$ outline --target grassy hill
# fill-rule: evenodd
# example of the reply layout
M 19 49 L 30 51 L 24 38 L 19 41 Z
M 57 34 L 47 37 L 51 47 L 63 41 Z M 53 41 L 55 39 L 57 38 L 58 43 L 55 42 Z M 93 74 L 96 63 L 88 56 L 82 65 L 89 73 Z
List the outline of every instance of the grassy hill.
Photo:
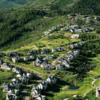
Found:
M 80 13 L 90 6 L 91 8 L 92 3 L 88 3 L 92 1 L 90 0 L 88 0 L 84 2 L 81 0 L 61 0 L 35 0 L 35 1 L 29 4 L 23 6 L 17 9 L 4 9 L 0 10 L 0 45 L 0 49 L 4 50 L 5 49 L 13 49 L 21 47 L 26 45 L 30 43 L 34 43 L 34 41 L 41 39 L 41 35 L 42 36 L 44 31 L 46 31 L 52 27 L 53 26 L 64 23 L 68 20 L 67 18 L 67 14 L 71 13 L 75 13 L 79 12 Z M 98 2 L 94 2 L 94 8 L 92 11 L 92 12 L 96 12 L 95 9 L 99 9 L 99 7 L 95 5 L 98 3 L 99 6 L 99 2 L 100 1 L 96 0 Z M 18 5 L 18 2 L 13 0 L 14 1 L 10 0 L 12 1 L 6 1 L 9 2 L 16 2 Z M 78 9 L 80 6 L 82 10 L 78 10 Z M 85 8 L 82 6 L 86 5 L 86 8 Z M 27 2 L 25 0 L 23 4 Z M 87 14 L 83 12 L 82 14 Z M 95 13 L 91 13 L 89 14 L 93 14 Z M 83 5 L 80 5 L 81 4 Z
M 8 8 L 12 8 L 20 6 L 31 2 L 35 0 L 0 0 L 0 9 Z

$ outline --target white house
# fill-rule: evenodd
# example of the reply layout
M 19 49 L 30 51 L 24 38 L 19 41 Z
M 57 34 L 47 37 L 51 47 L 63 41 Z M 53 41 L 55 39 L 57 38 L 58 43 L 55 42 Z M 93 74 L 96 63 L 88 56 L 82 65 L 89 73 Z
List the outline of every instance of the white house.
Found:
M 96 87 L 96 97 L 99 97 L 100 99 L 100 84 L 99 87 Z
M 73 34 L 71 37 L 71 39 L 80 39 L 80 35 L 78 34 Z
M 19 61 L 21 59 L 18 57 L 19 56 L 15 57 L 12 58 L 12 62 L 15 63 Z

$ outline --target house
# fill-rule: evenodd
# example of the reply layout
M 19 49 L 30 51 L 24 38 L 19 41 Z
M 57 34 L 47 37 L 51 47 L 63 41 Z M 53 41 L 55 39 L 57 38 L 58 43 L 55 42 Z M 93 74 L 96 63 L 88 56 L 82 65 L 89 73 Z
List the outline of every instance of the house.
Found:
M 19 77 L 19 80 L 23 83 L 27 83 L 29 79 L 28 78 L 26 74 L 24 72 L 23 74 L 20 79 Z
M 95 30 L 95 28 L 91 28 L 93 27 L 85 29 L 85 32 L 91 32 Z
M 59 71 L 64 70 L 64 65 L 60 64 L 57 64 L 56 66 L 56 70 Z
M 73 49 L 76 47 L 72 44 L 67 46 L 69 47 L 67 48 Z
M 1 66 L 2 69 L 11 70 L 13 68 L 8 64 L 10 63 L 3 63 Z
M 70 29 L 71 34 L 72 33 L 75 32 L 75 29 Z
M 73 55 L 75 59 L 76 58 L 79 56 L 80 52 L 80 50 L 77 50 L 73 51 Z
M 59 52 L 63 51 L 63 48 L 61 47 L 54 47 L 52 50 L 52 52 Z
M 30 79 L 31 79 L 33 75 L 31 74 L 33 73 L 26 73 L 27 78 Z
M 33 100 L 37 98 L 36 97 L 40 94 L 41 94 L 41 92 L 39 88 L 35 88 L 37 89 L 31 91 L 31 93 Z
M 39 66 L 42 68 L 46 65 L 49 64 L 45 61 Z
M 88 16 L 86 19 L 86 23 L 90 23 L 91 20 Z
M 86 43 L 83 42 L 79 42 L 81 43 L 76 43 L 69 45 L 68 44 L 68 48 L 74 49 L 77 48 L 81 47 Z
M 16 52 L 11 52 L 7 53 L 7 56 L 11 57 L 12 56 L 17 56 L 19 54 Z
M 21 73 L 21 69 L 19 68 L 12 68 L 12 72 L 14 72 L 18 74 Z
M 12 82 L 16 81 L 16 78 L 14 78 L 11 80 Z
M 74 29 L 75 28 L 79 28 L 79 25 L 71 25 L 70 27 Z
M 45 59 L 49 59 L 56 58 L 54 55 L 46 55 Z
M 74 44 L 73 44 L 75 48 L 78 48 L 80 46 L 78 45 L 80 44 L 76 43 Z
M 17 78 L 21 78 L 22 74 L 18 73 L 16 76 Z
M 46 90 L 47 88 L 48 83 L 45 81 L 44 81 L 37 86 L 40 90 L 44 90 L 42 89 Z
M 100 84 L 99 87 L 96 87 L 96 97 L 99 97 L 100 99 Z
M 24 61 L 29 61 L 30 59 L 30 57 L 28 56 L 24 56 L 23 60 L 24 58 Z
M 30 56 L 30 60 L 34 60 L 36 58 L 34 56 Z
M 24 61 L 30 61 L 35 59 L 35 57 L 33 56 L 24 56 L 23 60 L 24 58 Z
M 80 35 L 78 34 L 73 34 L 71 37 L 71 39 L 80 39 Z
M 7 93 L 6 96 L 6 100 L 17 100 L 17 96 L 16 95 L 11 93 L 12 94 Z
M 50 52 L 52 51 L 49 49 L 43 49 L 42 51 L 41 49 L 41 54 L 51 53 Z
M 64 59 L 69 63 L 70 63 L 71 59 L 72 58 L 68 57 Z
M 17 80 L 12 82 L 9 84 L 10 89 L 11 88 L 19 88 L 21 84 L 21 81 L 20 80 Z
M 8 90 L 8 83 L 3 83 L 3 92 L 7 92 Z
M 4 53 L 0 52 L 0 57 L 4 56 Z
M 53 68 L 53 66 L 51 64 L 43 63 L 41 65 L 42 70 L 52 70 Z
M 44 31 L 44 35 L 46 35 L 50 34 L 50 31 L 46 31 L 45 33 Z
M 65 70 L 66 69 L 70 67 L 69 63 L 65 60 L 61 63 L 65 66 Z
M 19 93 L 19 89 L 11 89 L 6 93 L 11 94 L 12 94 L 12 93 L 16 95 L 20 94 Z
M 59 58 L 61 59 L 58 59 L 57 63 L 62 63 L 64 59 L 63 58 Z
M 17 57 L 13 57 L 12 60 L 13 63 L 17 63 L 20 59 L 18 56 Z
M 37 54 L 37 50 L 32 50 L 28 51 L 28 54 L 30 55 L 33 54 L 31 55 Z
M 100 17 L 97 16 L 96 15 L 94 19 L 97 21 L 100 21 Z
M 36 62 L 42 63 L 43 61 L 42 57 L 38 57 L 36 60 Z
M 53 26 L 52 28 L 47 31 L 44 32 L 44 35 L 48 35 L 53 32 L 58 30 L 63 26 L 61 25 L 56 25 L 58 26 Z
M 83 29 L 75 29 L 75 32 L 79 32 L 79 33 L 83 32 Z
M 33 66 L 40 66 L 42 64 L 39 62 L 35 62 L 37 61 L 33 62 Z
M 46 96 L 44 95 L 37 95 L 39 96 L 35 99 L 38 100 L 46 100 Z
M 62 28 L 61 27 L 61 31 L 68 31 L 70 29 L 68 25 Z
M 57 82 L 57 78 L 55 76 L 52 75 L 48 76 L 49 77 L 45 80 L 50 84 L 55 84 Z

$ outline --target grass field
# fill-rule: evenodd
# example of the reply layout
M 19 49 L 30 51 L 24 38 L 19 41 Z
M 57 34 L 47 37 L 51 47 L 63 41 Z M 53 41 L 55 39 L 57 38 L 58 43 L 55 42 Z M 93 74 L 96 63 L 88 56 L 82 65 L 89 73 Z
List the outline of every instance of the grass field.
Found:
M 2 83 L 5 82 L 9 82 L 12 77 L 13 77 L 13 73 L 5 71 L 1 69 L 0 70 L 0 100 L 5 100 L 6 98 L 6 96 L 2 89 Z
M 9 78 L 10 80 L 13 76 L 13 73 L 5 71 L 1 71 L 0 69 L 0 83 L 2 83 L 2 81 L 9 81 Z

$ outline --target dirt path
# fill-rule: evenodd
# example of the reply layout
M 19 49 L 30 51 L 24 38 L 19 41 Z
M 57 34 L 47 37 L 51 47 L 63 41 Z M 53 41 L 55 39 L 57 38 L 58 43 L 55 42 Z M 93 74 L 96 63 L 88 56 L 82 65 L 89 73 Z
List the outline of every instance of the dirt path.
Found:
M 39 72 L 32 69 L 23 67 L 19 65 L 14 64 L 10 64 L 16 67 L 18 67 L 22 69 L 27 72 L 28 71 L 30 71 L 37 75 L 38 77 L 42 79 L 43 74 L 44 75 L 48 75 L 44 73 L 45 74 L 39 73 Z
M 52 63 L 53 67 L 57 61 L 62 57 L 65 55 L 63 54 L 61 54 L 58 58 L 53 61 Z
M 93 80 L 92 82 L 93 88 L 91 88 L 91 90 L 85 93 L 83 97 L 84 97 L 96 87 L 96 85 L 94 83 L 98 80 L 100 79 L 100 78 L 98 79 L 95 79 L 91 77 Z

